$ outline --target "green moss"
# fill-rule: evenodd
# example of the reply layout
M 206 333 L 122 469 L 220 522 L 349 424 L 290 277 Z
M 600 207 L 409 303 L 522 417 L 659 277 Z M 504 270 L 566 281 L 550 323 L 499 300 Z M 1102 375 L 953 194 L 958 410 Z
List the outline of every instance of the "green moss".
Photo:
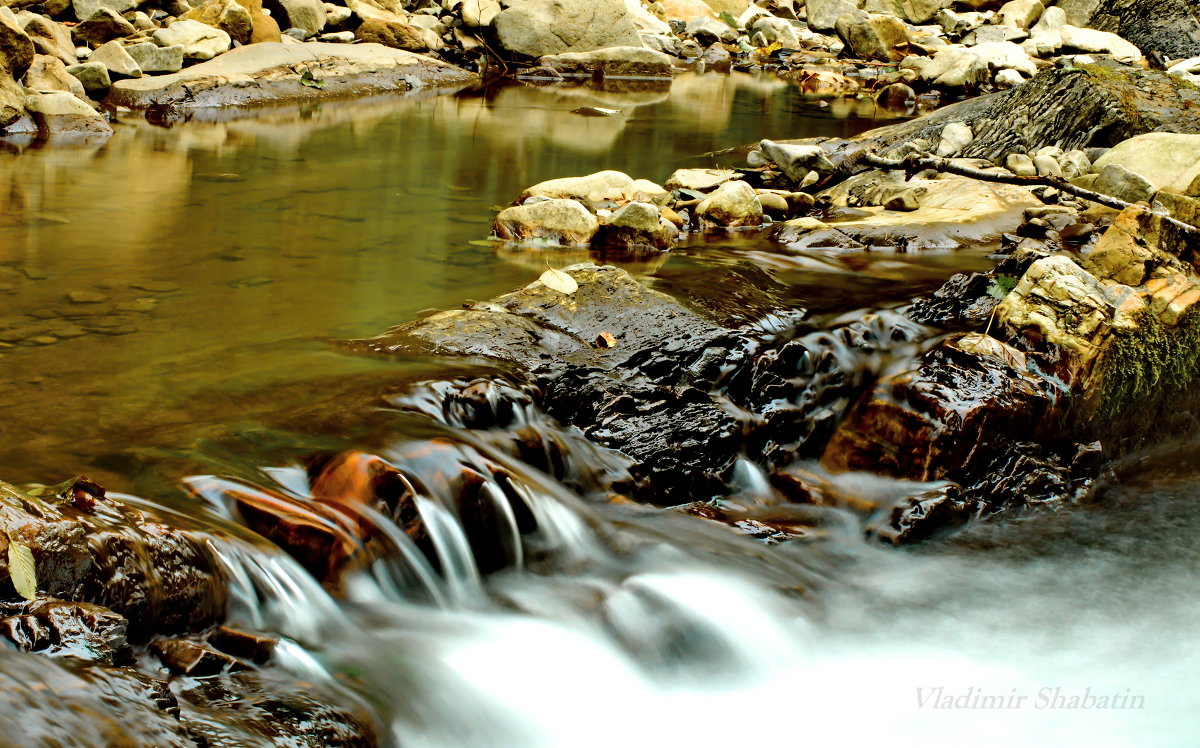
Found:
M 1154 314 L 1146 313 L 1140 323 L 1138 333 L 1116 336 L 1099 361 L 1095 382 L 1098 399 L 1093 425 L 1105 431 L 1114 426 L 1119 426 L 1133 418 L 1144 418 L 1172 399 L 1189 392 L 1197 383 L 1200 371 L 1200 311 L 1189 311 L 1175 326 L 1165 327 Z

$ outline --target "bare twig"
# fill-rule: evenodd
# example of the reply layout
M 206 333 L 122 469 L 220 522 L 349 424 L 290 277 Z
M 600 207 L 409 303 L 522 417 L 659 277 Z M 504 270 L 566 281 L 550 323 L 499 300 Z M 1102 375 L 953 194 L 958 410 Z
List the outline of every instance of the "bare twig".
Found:
M 893 170 L 904 169 L 909 176 L 927 169 L 953 174 L 983 181 L 1024 186 L 1048 186 L 1068 194 L 1119 210 L 1135 205 L 1120 199 L 1078 186 L 1061 178 L 1049 176 L 1021 176 L 1005 173 L 997 173 L 963 165 L 946 158 L 913 154 L 901 159 L 890 159 L 869 152 L 864 155 L 864 162 L 878 168 Z M 1165 214 L 1155 211 L 1160 218 L 1193 238 L 1200 239 L 1200 229 Z

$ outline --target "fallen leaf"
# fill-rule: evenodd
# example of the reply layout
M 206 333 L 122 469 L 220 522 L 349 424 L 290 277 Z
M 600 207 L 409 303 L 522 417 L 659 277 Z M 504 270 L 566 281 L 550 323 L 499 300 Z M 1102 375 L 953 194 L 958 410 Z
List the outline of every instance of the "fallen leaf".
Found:
M 735 18 L 727 11 L 722 11 L 718 16 L 721 20 L 734 29 L 738 29 L 737 22 Z
M 325 83 L 323 79 L 316 79 L 310 70 L 305 70 L 302 74 L 299 81 L 301 85 L 317 89 L 324 89 Z
M 539 280 L 547 287 L 565 294 L 571 294 L 578 290 L 578 284 L 571 276 L 562 271 L 553 268 L 547 270 L 540 276 Z
M 37 596 L 37 586 L 35 562 L 31 550 L 26 546 L 14 540 L 8 535 L 9 544 L 8 549 L 8 562 L 11 580 L 16 591 L 27 600 L 34 600 Z
M 617 344 L 617 340 L 609 331 L 603 331 L 598 336 L 595 341 L 596 348 L 614 348 Z

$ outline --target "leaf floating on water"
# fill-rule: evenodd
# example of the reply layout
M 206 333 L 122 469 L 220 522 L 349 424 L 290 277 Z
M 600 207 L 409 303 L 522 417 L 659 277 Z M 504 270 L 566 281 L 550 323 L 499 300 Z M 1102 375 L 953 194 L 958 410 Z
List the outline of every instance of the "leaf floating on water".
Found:
M 540 276 L 539 280 L 547 287 L 565 294 L 571 294 L 578 290 L 578 284 L 570 275 L 562 271 L 552 268 L 547 270 Z
M 28 600 L 34 600 L 37 596 L 37 586 L 35 560 L 30 549 L 26 546 L 16 541 L 9 534 L 8 557 L 8 562 L 11 579 L 14 587 L 21 596 Z
M 325 83 L 323 79 L 318 79 L 314 77 L 311 70 L 305 70 L 302 74 L 300 78 L 301 85 L 319 90 L 325 88 Z
M 599 107 L 593 107 L 589 106 L 575 109 L 572 113 L 584 116 L 591 116 L 595 117 L 604 116 L 613 116 L 621 113 L 622 109 L 614 109 Z

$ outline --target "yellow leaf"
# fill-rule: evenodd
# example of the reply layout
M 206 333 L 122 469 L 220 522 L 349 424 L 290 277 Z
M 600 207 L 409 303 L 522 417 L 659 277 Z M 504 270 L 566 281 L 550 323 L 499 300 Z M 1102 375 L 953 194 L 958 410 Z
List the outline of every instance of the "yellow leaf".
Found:
M 578 290 L 578 284 L 571 276 L 562 271 L 554 269 L 548 269 L 540 276 L 539 280 L 547 287 L 565 294 L 570 294 Z
M 14 540 L 9 535 L 8 556 L 8 562 L 10 574 L 14 588 L 25 599 L 32 600 L 37 597 L 37 585 L 35 561 L 31 551 L 28 547 Z

